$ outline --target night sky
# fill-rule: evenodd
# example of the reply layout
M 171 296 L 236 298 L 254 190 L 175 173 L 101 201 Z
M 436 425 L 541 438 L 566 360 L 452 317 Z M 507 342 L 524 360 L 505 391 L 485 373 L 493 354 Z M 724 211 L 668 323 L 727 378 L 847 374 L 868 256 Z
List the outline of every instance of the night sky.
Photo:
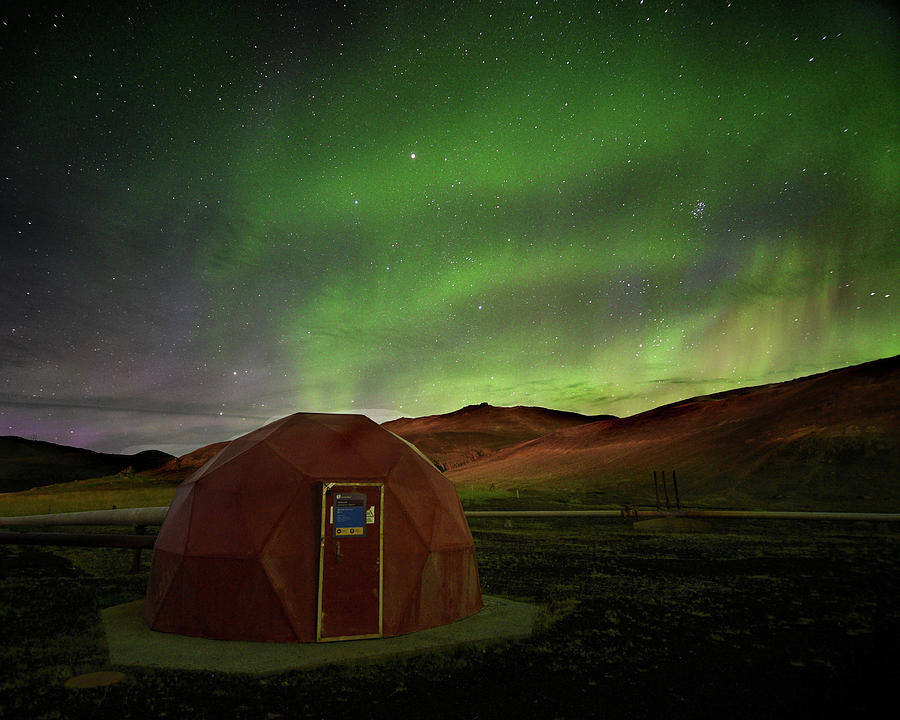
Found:
M 179 453 L 247 431 L 293 411 L 362 412 L 376 420 L 448 412 L 478 402 L 627 415 L 685 397 L 781 380 L 898 354 L 900 132 L 898 24 L 889 3 L 707 1 L 374 3 L 180 2 L 71 3 L 29 12 L 3 7 L 0 28 L 0 432 L 119 453 L 152 447 Z

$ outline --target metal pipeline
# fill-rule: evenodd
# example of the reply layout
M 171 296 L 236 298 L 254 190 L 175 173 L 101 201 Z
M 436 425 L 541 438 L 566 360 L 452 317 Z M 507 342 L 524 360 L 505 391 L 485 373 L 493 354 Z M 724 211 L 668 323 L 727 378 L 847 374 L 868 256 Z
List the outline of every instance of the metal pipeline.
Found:
M 0 517 L 0 526 L 47 526 L 70 525 L 97 526 L 113 526 L 117 525 L 134 526 L 161 525 L 168 510 L 168 506 L 158 507 L 130 508 L 36 515 L 5 517 Z
M 715 519 L 779 519 L 802 520 L 842 520 L 879 522 L 884 521 L 900 521 L 900 513 L 854 512 L 806 511 L 754 511 L 720 510 L 688 510 L 672 511 L 640 510 L 627 507 L 620 512 L 622 517 L 636 519 L 667 517 L 677 517 Z
M 522 518 L 531 517 L 596 517 L 619 518 L 623 517 L 622 511 L 618 510 L 583 510 L 561 511 L 463 511 L 467 517 L 504 517 L 511 518 L 518 517 Z
M 156 539 L 156 535 L 136 535 L 67 533 L 43 532 L 0 532 L 0 544 L 73 546 L 81 547 L 127 548 L 139 550 L 153 548 Z
M 506 511 L 494 510 L 465 511 L 466 516 L 472 518 L 495 517 L 511 518 L 570 517 L 623 518 L 637 519 L 663 517 L 681 517 L 713 519 L 781 519 L 875 521 L 900 521 L 900 513 L 803 511 L 687 510 L 672 511 L 656 510 L 642 510 L 626 506 L 623 510 L 542 510 Z M 59 526 L 63 525 L 132 526 L 161 525 L 169 507 L 146 507 L 8 517 L 0 517 L 0 526 Z

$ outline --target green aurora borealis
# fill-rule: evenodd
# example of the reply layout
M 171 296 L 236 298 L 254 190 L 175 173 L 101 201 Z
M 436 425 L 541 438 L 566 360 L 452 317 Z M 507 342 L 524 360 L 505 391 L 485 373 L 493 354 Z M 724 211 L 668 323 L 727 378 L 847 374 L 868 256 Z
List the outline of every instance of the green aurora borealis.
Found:
M 785 379 L 898 353 L 898 44 L 896 15 L 878 3 L 683 2 L 558 3 L 530 1 L 421 4 L 166 3 L 128 7 L 87 3 L 33 13 L 4 10 L 0 50 L 9 73 L 2 82 L 3 377 L 0 392 L 3 432 L 110 450 L 148 446 L 193 448 L 295 410 L 368 412 L 376 419 L 447 412 L 478 401 L 627 415 L 688 396 Z

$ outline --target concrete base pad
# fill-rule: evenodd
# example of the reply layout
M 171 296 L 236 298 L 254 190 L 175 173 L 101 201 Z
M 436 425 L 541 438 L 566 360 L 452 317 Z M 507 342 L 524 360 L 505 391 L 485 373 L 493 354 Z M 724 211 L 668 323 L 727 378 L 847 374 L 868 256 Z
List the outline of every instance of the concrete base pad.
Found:
M 526 637 L 530 635 L 539 610 L 538 606 L 484 595 L 484 608 L 470 617 L 447 625 L 395 637 L 322 643 L 275 643 L 213 640 L 153 631 L 147 625 L 142 615 L 143 600 L 104 609 L 101 614 L 108 644 L 110 664 L 114 666 L 137 666 L 257 674 L 271 674 L 297 669 L 306 669 L 329 664 L 374 661 L 404 655 L 421 653 L 456 645 Z

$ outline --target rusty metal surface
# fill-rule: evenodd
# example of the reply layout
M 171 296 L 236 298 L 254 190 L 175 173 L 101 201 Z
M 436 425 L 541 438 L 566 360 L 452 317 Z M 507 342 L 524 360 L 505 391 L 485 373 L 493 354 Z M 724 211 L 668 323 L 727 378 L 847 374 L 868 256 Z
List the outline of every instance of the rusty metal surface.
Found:
M 322 483 L 384 483 L 383 634 L 389 636 L 440 625 L 469 616 L 482 607 L 473 541 L 454 485 L 410 445 L 362 415 L 295 414 L 236 439 L 178 488 L 157 540 L 145 604 L 145 618 L 153 629 L 207 638 L 315 642 L 321 514 Z
M 381 637 L 383 630 L 383 531 L 384 486 L 380 483 L 328 483 L 322 485 L 322 505 L 319 568 L 317 641 Z M 371 510 L 371 524 L 361 512 L 349 524 L 353 526 L 354 535 L 340 536 L 349 528 L 347 523 L 341 526 L 340 501 L 341 497 L 356 499 L 358 511 L 364 507 Z

